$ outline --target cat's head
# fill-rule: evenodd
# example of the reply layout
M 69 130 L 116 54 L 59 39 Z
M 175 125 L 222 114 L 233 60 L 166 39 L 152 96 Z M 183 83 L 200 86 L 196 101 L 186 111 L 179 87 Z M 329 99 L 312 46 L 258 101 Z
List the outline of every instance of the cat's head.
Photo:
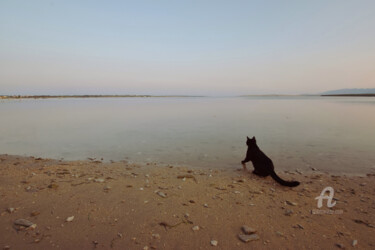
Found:
M 247 139 L 246 143 L 248 146 L 255 145 L 256 145 L 256 139 L 254 135 L 253 138 L 250 139 L 248 136 Z

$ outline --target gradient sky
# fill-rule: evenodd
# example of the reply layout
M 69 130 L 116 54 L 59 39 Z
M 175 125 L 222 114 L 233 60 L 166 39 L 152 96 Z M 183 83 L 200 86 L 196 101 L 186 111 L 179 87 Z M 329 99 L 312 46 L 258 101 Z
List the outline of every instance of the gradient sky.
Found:
M 222 1 L 218 0 L 182 1 L 84 1 L 0 0 L 0 94 L 200 94 L 204 95 L 287 94 L 316 93 L 332 89 L 349 88 L 375 88 L 375 1 L 350 0 L 294 1 Z

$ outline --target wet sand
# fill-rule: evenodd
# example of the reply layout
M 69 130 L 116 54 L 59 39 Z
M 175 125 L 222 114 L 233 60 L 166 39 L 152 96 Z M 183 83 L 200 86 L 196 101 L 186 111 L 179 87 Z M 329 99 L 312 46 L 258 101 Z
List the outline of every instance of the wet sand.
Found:
M 6 249 L 198 249 L 336 249 L 342 248 L 375 249 L 375 190 L 374 185 L 375 175 L 371 173 L 361 176 L 335 176 L 324 173 L 278 172 L 281 177 L 287 180 L 298 180 L 302 184 L 295 188 L 282 187 L 269 177 L 261 178 L 243 170 L 241 166 L 224 170 L 216 170 L 159 165 L 151 163 L 147 165 L 136 165 L 125 162 L 104 163 L 94 160 L 68 162 L 49 159 L 0 155 L 0 247 Z M 327 208 L 325 200 L 322 207 L 318 211 L 316 198 L 327 185 L 334 188 L 336 205 L 331 209 Z M 244 225 L 255 229 L 258 237 L 252 236 L 256 240 L 245 243 L 239 238 L 239 234 L 246 234 L 240 229 Z M 19 218 L 30 221 L 33 226 L 20 226 Z M 312 211 L 333 214 L 313 214 Z

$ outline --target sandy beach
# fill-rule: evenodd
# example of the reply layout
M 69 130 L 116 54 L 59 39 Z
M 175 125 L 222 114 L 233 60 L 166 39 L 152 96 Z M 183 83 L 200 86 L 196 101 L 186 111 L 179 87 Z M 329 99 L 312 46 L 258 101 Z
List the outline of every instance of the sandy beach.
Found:
M 136 165 L 125 162 L 104 163 L 96 159 L 84 161 L 65 161 L 5 155 L 0 155 L 0 248 L 5 249 L 208 249 L 334 249 L 342 248 L 375 249 L 375 189 L 373 184 L 375 176 L 372 172 L 362 176 L 334 176 L 326 173 L 278 172 L 280 176 L 287 180 L 297 180 L 302 183 L 299 187 L 291 188 L 281 186 L 269 177 L 261 178 L 243 170 L 240 164 L 236 169 L 215 170 L 152 164 Z M 318 208 L 316 198 L 327 185 L 334 189 L 335 207 L 327 208 L 327 201 L 323 199 L 323 206 Z M 247 168 L 253 170 L 251 164 Z

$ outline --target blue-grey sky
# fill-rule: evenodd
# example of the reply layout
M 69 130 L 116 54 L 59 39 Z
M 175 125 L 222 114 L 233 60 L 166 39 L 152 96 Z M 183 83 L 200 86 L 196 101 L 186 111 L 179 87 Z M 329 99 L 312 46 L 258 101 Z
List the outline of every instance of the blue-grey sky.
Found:
M 200 94 L 204 95 L 283 94 L 316 93 L 331 89 L 375 87 L 375 1 L 354 0 L 280 1 L 234 1 L 207 0 L 193 1 L 137 1 L 84 1 L 0 0 L 0 94 Z

